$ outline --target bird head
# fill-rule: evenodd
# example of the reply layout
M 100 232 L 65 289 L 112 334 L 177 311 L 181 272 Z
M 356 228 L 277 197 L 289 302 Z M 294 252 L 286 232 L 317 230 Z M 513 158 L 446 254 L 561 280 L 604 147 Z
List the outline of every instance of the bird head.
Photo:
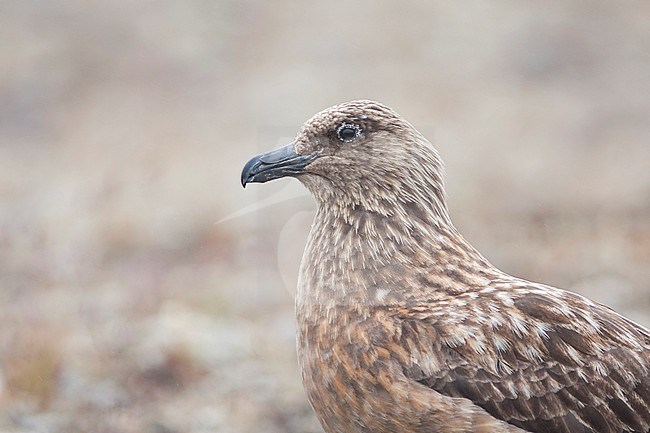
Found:
M 409 203 L 422 203 L 441 208 L 446 215 L 443 184 L 443 167 L 435 148 L 409 123 L 389 107 L 374 101 L 358 100 L 333 106 L 315 115 L 302 126 L 293 143 L 270 152 L 255 156 L 247 162 L 242 172 L 241 181 L 243 186 L 253 182 L 264 182 L 287 176 L 295 177 L 309 189 L 321 206 L 349 207 L 381 213 L 393 207 L 396 202 Z

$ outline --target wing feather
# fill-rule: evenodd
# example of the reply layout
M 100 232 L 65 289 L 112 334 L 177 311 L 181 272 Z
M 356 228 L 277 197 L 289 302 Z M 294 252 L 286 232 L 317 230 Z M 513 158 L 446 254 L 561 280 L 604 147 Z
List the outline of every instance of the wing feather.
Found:
M 423 357 L 435 357 L 435 362 L 428 364 L 417 359 L 408 368 L 411 378 L 444 395 L 468 399 L 484 409 L 494 417 L 531 432 L 544 433 L 646 433 L 650 432 L 650 331 L 624 318 L 608 308 L 575 294 L 544 286 L 531 288 L 521 287 L 506 293 L 494 290 L 476 301 L 479 305 L 472 314 L 453 315 L 436 308 L 434 304 L 417 309 L 417 319 L 409 316 L 410 307 L 400 310 L 400 321 L 407 323 L 399 337 Z M 418 335 L 431 335 L 432 327 L 437 338 L 433 341 L 418 341 Z M 425 365 L 436 365 L 438 369 L 420 368 Z M 423 334 L 420 327 L 429 327 Z M 493 314 L 502 315 L 494 321 Z

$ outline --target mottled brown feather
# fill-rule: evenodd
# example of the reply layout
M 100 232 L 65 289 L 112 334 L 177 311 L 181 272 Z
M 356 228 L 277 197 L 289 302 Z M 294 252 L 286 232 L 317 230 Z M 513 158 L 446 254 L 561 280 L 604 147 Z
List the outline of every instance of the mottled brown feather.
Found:
M 373 101 L 355 101 L 329 108 L 307 121 L 294 141 L 297 153 L 319 155 L 298 178 L 312 193 L 319 204 L 301 267 L 297 297 L 298 357 L 308 397 L 326 433 L 396 432 L 409 433 L 441 432 L 646 433 L 650 430 L 650 331 L 607 308 L 571 292 L 518 279 L 495 268 L 463 239 L 450 221 L 445 200 L 442 163 L 434 147 L 405 120 L 389 108 Z M 343 122 L 358 124 L 364 133 L 350 143 L 338 141 L 335 132 Z

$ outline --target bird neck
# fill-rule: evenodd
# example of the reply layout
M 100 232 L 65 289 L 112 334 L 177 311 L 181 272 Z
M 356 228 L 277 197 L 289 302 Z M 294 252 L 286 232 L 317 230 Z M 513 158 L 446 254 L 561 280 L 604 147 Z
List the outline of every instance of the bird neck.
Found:
M 297 304 L 313 304 L 318 309 L 336 309 L 342 305 L 364 308 L 371 305 L 397 303 L 410 299 L 431 299 L 448 295 L 450 291 L 460 293 L 488 283 L 490 277 L 499 272 L 462 237 L 450 222 L 448 216 L 444 218 L 432 210 L 413 204 L 393 208 L 399 210 L 389 214 L 358 208 L 346 211 L 320 206 L 311 229 L 301 268 Z

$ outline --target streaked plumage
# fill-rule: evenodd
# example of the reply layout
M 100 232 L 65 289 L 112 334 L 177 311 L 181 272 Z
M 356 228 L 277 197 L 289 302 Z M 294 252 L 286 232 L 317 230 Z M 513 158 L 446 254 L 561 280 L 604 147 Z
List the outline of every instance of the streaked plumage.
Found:
M 262 182 L 287 175 L 297 177 L 312 193 L 319 204 L 301 266 L 297 299 L 298 352 L 306 392 L 326 433 L 397 432 L 522 432 L 569 433 L 650 432 L 650 331 L 606 307 L 571 292 L 519 279 L 496 269 L 462 238 L 450 221 L 445 200 L 442 165 L 434 147 L 395 111 L 373 101 L 354 101 L 326 109 L 305 123 L 294 143 L 278 151 L 252 158 L 243 170 L 241 183 Z

